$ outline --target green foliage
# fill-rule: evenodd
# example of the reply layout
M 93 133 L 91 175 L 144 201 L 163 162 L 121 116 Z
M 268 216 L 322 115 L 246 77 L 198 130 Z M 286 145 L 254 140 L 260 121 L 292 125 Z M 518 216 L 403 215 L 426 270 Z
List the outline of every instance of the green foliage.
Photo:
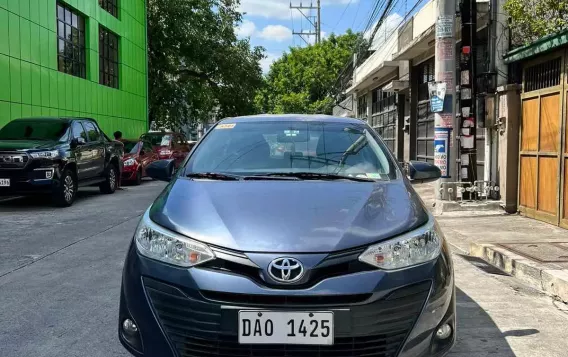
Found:
M 236 116 L 253 113 L 254 109 L 254 96 L 263 83 L 260 60 L 264 58 L 264 49 L 260 47 L 251 48 L 249 41 L 237 39 L 234 28 L 242 22 L 242 15 L 236 10 L 240 0 L 148 0 L 149 81 L 149 101 L 150 119 L 160 125 L 176 126 L 182 124 L 192 124 L 209 119 L 212 113 L 216 112 L 218 117 Z
M 512 43 L 516 46 L 529 44 L 542 37 L 568 28 L 568 0 L 507 0 L 504 6 L 504 10 L 508 12 L 512 20 Z
M 346 34 L 338 36 L 333 34 L 319 44 L 300 48 L 290 48 L 290 52 L 285 54 L 279 59 L 273 63 L 266 78 L 264 88 L 258 92 L 255 101 L 257 111 L 263 113 L 286 113 L 331 114 L 333 107 L 334 99 L 330 96 L 334 91 L 338 75 L 352 55 L 358 43 L 362 41 L 361 36 L 349 30 Z

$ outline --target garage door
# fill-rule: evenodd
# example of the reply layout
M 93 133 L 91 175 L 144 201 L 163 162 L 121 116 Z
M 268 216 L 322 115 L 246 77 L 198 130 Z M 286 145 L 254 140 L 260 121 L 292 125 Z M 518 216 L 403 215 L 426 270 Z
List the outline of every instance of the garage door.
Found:
M 566 127 L 566 117 L 565 110 L 568 86 L 566 84 L 566 57 L 564 51 L 555 53 L 528 63 L 524 67 L 523 75 L 522 114 L 520 129 L 519 193 L 519 210 L 527 216 L 558 225 L 568 225 L 568 204 L 564 206 L 564 201 L 568 202 L 568 191 L 564 187 L 565 178 L 568 168 L 566 161 L 568 157 L 568 145 L 566 145 L 566 136 L 562 129 Z

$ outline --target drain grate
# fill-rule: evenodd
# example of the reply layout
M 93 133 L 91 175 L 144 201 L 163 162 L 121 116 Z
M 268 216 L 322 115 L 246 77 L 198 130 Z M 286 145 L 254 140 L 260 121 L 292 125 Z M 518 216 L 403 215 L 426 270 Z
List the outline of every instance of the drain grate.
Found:
M 468 255 L 458 254 L 461 257 L 477 268 L 489 274 L 498 275 L 510 276 L 509 274 L 488 263 L 482 259 L 478 257 Z
M 520 243 L 498 244 L 497 245 L 515 253 L 528 259 L 543 263 L 568 263 L 568 243 L 564 242 L 556 242 L 552 243 L 546 242 L 539 242 L 537 243 Z

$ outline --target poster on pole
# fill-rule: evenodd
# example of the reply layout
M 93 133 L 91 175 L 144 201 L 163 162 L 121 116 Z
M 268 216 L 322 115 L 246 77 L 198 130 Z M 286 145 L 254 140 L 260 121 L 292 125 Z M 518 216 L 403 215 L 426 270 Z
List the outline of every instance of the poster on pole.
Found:
M 450 178 L 450 152 L 451 128 L 435 128 L 434 139 L 434 163 L 441 171 L 441 178 Z
M 455 41 L 450 38 L 443 38 L 436 41 L 436 58 L 444 61 L 451 60 L 455 59 Z
M 442 112 L 444 108 L 444 102 L 446 91 L 446 83 L 438 81 L 436 82 L 430 82 L 428 83 L 430 103 L 431 107 L 431 112 L 436 113 Z
M 435 128 L 453 128 L 453 117 L 451 113 L 435 113 Z
M 453 36 L 454 28 L 454 16 L 450 15 L 440 15 L 437 20 L 436 25 L 436 38 L 444 38 L 451 37 Z

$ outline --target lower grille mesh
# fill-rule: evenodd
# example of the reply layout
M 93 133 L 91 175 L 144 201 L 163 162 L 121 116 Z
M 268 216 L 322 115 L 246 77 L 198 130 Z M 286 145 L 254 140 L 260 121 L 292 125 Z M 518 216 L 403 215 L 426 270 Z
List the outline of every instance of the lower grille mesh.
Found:
M 222 310 L 219 304 L 205 301 L 198 295 L 187 294 L 174 287 L 144 278 L 144 283 L 154 309 L 168 337 L 177 351 L 180 357 L 209 357 L 232 356 L 284 357 L 320 356 L 325 357 L 394 357 L 399 349 L 421 310 L 429 291 L 430 283 L 421 284 L 397 290 L 386 298 L 367 305 L 349 307 L 351 328 L 348 336 L 337 334 L 333 346 L 276 345 L 242 345 L 238 343 L 237 330 L 237 314 L 235 310 L 229 312 Z

